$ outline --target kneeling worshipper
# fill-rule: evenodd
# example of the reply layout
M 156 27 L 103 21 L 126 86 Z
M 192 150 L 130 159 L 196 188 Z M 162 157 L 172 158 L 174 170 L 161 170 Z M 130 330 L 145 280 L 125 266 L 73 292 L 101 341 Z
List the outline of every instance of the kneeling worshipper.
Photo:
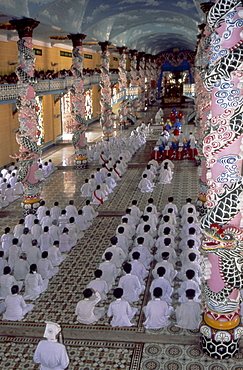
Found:
M 140 293 L 141 295 L 145 289 L 145 286 L 141 284 L 138 277 L 134 275 L 131 274 L 132 266 L 130 263 L 126 263 L 123 267 L 124 271 L 127 275 L 122 276 L 119 281 L 119 287 L 123 289 L 123 294 L 124 292 L 123 299 L 124 299 L 131 303 L 131 302 L 135 302 L 139 300 Z
M 176 316 L 176 322 L 177 320 L 176 326 L 180 327 L 181 328 L 192 330 L 198 329 L 201 321 L 201 315 L 202 311 L 199 303 L 194 301 L 195 295 L 196 293 L 194 289 L 187 289 L 186 292 L 186 297 L 188 300 L 187 302 L 181 303 L 181 305 L 177 307 L 176 308 L 175 312 Z
M 101 297 L 101 300 L 106 300 L 107 298 L 107 294 L 109 290 L 108 284 L 107 284 L 105 280 L 102 280 L 102 274 L 103 274 L 102 270 L 98 269 L 94 271 L 95 279 L 89 282 L 89 283 L 87 286 L 87 288 L 91 288 L 95 291 L 98 291 Z
M 32 300 L 36 300 L 42 292 L 44 292 L 47 288 L 49 280 L 47 279 L 43 280 L 40 274 L 37 273 L 37 265 L 33 263 L 30 267 L 30 271 L 27 275 L 25 279 L 25 291 L 24 298 L 27 299 Z
M 69 364 L 69 358 L 67 354 L 65 346 L 62 344 L 62 340 L 60 332 L 61 332 L 61 328 L 59 324 L 48 321 L 45 329 L 44 336 L 48 340 L 43 340 L 39 342 L 37 347 L 35 351 L 33 359 L 35 363 L 40 364 L 40 370 L 63 370 L 67 368 Z M 59 333 L 59 342 L 58 344 L 57 337 Z
M 96 191 L 95 189 L 92 195 L 92 200 L 91 204 L 98 205 L 102 205 L 108 198 L 109 197 L 105 196 L 104 191 L 103 193 L 100 189 L 100 185 L 97 185 Z
M 173 176 L 171 170 L 168 165 L 169 164 L 165 163 L 163 168 L 161 170 L 159 176 L 159 183 L 162 184 L 170 184 Z
M 21 321 L 27 313 L 33 309 L 34 305 L 32 304 L 26 304 L 23 297 L 17 293 L 20 291 L 18 285 L 13 285 L 11 289 L 11 295 L 6 296 L 5 302 L 6 310 L 3 315 L 3 320 L 16 321 Z
M 92 288 L 87 288 L 83 291 L 84 299 L 79 301 L 77 304 L 76 308 L 75 313 L 77 316 L 77 321 L 83 324 L 88 324 L 86 325 L 92 324 L 99 320 L 100 318 L 104 316 L 105 312 L 105 308 L 99 308 L 95 307 L 97 303 L 101 300 L 101 297 L 98 291 L 95 292 Z
M 138 185 L 138 187 L 142 193 L 151 192 L 153 192 L 154 184 L 152 184 L 150 180 L 147 178 L 147 174 L 143 174 L 143 178 L 140 181 Z
M 115 289 L 113 294 L 116 299 L 115 301 L 111 302 L 109 306 L 107 315 L 108 317 L 112 317 L 111 324 L 112 327 L 121 327 L 132 326 L 134 325 L 130 322 L 136 313 L 138 309 L 136 308 L 131 307 L 128 301 L 124 299 L 123 298 L 123 289 L 119 287 Z
M 95 211 L 93 207 L 90 204 L 90 200 L 86 200 L 86 204 L 87 205 L 83 206 L 82 210 L 84 215 L 87 220 L 87 221 L 91 221 L 96 217 L 97 217 L 99 213 Z
M 0 295 L 2 298 L 6 298 L 9 295 L 11 295 L 11 289 L 13 285 L 18 285 L 18 286 L 21 291 L 23 284 L 23 282 L 15 280 L 14 276 L 10 275 L 11 271 L 10 267 L 9 266 L 5 266 L 3 270 L 3 275 L 0 276 Z
M 159 329 L 164 327 L 170 324 L 169 317 L 172 310 L 173 310 L 171 306 L 169 309 L 167 302 L 161 300 L 163 293 L 162 289 L 160 287 L 156 287 L 153 291 L 153 293 L 154 299 L 150 300 L 146 306 L 143 309 L 146 319 L 144 323 L 142 324 L 144 325 L 146 329 Z

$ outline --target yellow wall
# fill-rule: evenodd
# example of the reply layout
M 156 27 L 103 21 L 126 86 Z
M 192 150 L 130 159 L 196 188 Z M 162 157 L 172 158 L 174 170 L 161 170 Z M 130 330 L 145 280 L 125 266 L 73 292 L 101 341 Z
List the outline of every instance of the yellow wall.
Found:
M 100 115 L 101 108 L 100 105 L 100 94 L 99 87 L 100 86 L 96 85 L 92 87 L 93 104 L 93 117 L 96 117 Z
M 14 160 L 8 156 L 19 152 L 19 147 L 16 141 L 16 134 L 12 131 L 19 127 L 18 118 L 18 114 L 12 115 L 12 104 L 7 104 L 3 105 L 0 105 L 0 166 L 7 164 Z
M 0 74 L 2 75 L 6 74 L 8 75 L 14 72 L 16 65 L 9 65 L 8 61 L 9 62 L 18 62 L 18 56 L 17 43 L 14 41 L 11 41 L 7 42 L 0 42 L 0 56 L 1 54 L 0 63 Z

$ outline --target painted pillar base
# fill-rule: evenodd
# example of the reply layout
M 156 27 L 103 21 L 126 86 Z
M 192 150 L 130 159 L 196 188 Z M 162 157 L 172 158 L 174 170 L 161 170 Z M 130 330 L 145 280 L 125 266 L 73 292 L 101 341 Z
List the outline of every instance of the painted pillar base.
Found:
M 80 169 L 89 167 L 88 166 L 88 161 L 87 157 L 83 157 L 84 156 L 80 157 L 76 157 L 75 160 L 75 166 L 74 164 L 75 169 Z
M 239 346 L 240 338 L 226 342 L 220 341 L 216 341 L 203 335 L 202 336 L 202 340 L 201 340 L 203 352 L 205 353 L 209 356 L 216 359 L 221 359 L 221 360 L 225 359 L 229 359 L 233 357 L 239 350 Z
M 36 198 L 34 199 L 25 199 L 23 203 L 21 203 L 21 205 L 23 209 L 24 216 L 25 216 L 31 213 L 34 214 L 36 214 L 37 210 L 40 205 L 41 198 Z

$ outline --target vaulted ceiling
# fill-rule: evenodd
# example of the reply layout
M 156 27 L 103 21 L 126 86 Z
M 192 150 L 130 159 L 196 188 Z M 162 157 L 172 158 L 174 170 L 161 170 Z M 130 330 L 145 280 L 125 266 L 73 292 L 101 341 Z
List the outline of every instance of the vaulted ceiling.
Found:
M 203 0 L 0 0 L 0 22 L 7 22 L 11 19 L 26 17 L 38 20 L 40 24 L 34 31 L 33 38 L 46 42 L 50 42 L 49 37 L 54 35 L 59 36 L 78 33 L 87 34 L 85 41 L 110 41 L 113 45 L 122 46 L 155 55 L 172 48 L 178 48 L 182 50 L 195 50 L 198 31 L 198 24 L 205 22 L 205 16 L 200 7 Z M 11 32 L 1 30 L 0 34 L 6 32 Z

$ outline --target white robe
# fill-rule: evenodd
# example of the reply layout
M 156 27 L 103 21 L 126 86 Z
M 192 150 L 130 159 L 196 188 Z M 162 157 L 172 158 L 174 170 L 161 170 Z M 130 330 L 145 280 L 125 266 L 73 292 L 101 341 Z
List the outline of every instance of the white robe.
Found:
M 35 363 L 41 364 L 40 370 L 63 370 L 67 368 L 69 364 L 69 359 L 64 345 L 60 344 L 55 341 L 48 340 L 44 340 L 39 342 L 34 354 L 34 358 L 33 358 Z
M 13 276 L 9 274 L 4 275 L 0 276 L 0 296 L 4 298 L 5 298 L 9 295 L 11 295 L 11 289 L 13 285 L 18 285 L 19 289 L 20 290 L 21 290 L 23 283 L 21 282 L 17 282 Z
M 145 290 L 145 286 L 141 284 L 138 277 L 134 275 L 130 274 L 126 274 L 126 275 L 121 277 L 119 281 L 119 285 L 118 286 L 123 289 L 123 294 L 122 299 L 126 300 L 129 302 L 135 302 L 139 300 L 139 295 Z
M 50 210 L 50 214 L 53 220 L 58 220 L 58 219 L 61 215 L 61 208 L 58 206 L 53 206 Z
M 88 283 L 87 288 L 91 288 L 95 291 L 98 291 L 101 297 L 101 300 L 106 300 L 107 298 L 107 294 L 109 290 L 108 283 L 107 285 L 106 281 L 99 278 L 97 278 L 93 280 Z
M 41 258 L 41 253 L 40 249 L 36 246 L 33 246 L 29 248 L 26 253 L 27 255 L 27 260 L 30 265 L 33 264 L 37 264 L 39 259 Z
M 111 261 L 111 262 L 115 264 L 117 268 L 120 268 L 125 260 L 126 259 L 126 255 L 123 250 L 122 248 L 115 246 L 111 246 L 106 249 L 102 256 L 102 259 L 105 259 L 105 253 L 107 252 L 111 252 L 113 255 Z
M 75 217 L 75 222 L 77 225 L 80 231 L 84 231 L 88 229 L 92 224 L 93 223 L 89 222 L 83 214 L 79 215 Z
M 165 169 L 161 170 L 159 177 L 159 183 L 162 184 L 170 184 L 172 179 L 172 173 L 170 169 L 168 168 L 169 169 Z
M 153 292 L 156 287 L 160 287 L 162 290 L 163 294 L 161 298 L 161 299 L 169 304 L 172 302 L 171 298 L 172 292 L 173 294 L 173 289 L 170 284 L 168 280 L 163 277 L 158 277 L 152 281 L 150 288 L 150 291 L 151 297 L 155 297 L 153 296 Z
M 153 188 L 154 186 L 148 178 L 144 178 L 142 179 L 141 179 L 138 185 L 138 187 L 142 193 L 153 192 Z
M 66 254 L 61 254 L 59 248 L 54 245 L 50 247 L 49 246 L 48 253 L 48 258 L 51 262 L 53 266 L 57 266 L 59 265 L 64 261 L 67 256 Z
M 14 267 L 14 276 L 16 280 L 24 280 L 29 272 L 29 263 L 25 260 L 21 258 L 20 258 L 15 262 Z
M 91 197 L 92 195 L 92 188 L 90 184 L 88 183 L 84 183 L 81 188 L 80 190 L 81 192 L 81 197 Z
M 201 302 L 201 300 L 199 297 L 201 293 L 201 291 L 198 283 L 192 280 L 188 280 L 183 282 L 182 281 L 180 288 L 178 289 L 178 293 L 180 297 L 179 300 L 179 302 L 187 302 L 188 300 L 188 298 L 186 296 L 186 290 L 190 289 L 194 289 L 196 293 L 195 294 L 194 302 Z
M 176 326 L 187 329 L 192 330 L 198 329 L 199 328 L 199 324 L 202 319 L 201 316 L 201 311 L 200 304 L 191 300 L 187 301 L 189 302 L 185 302 L 178 306 L 175 311 L 177 323 Z
M 32 273 L 30 273 L 26 275 L 25 282 L 25 291 L 24 298 L 32 300 L 34 300 L 38 298 L 40 294 L 46 290 L 48 285 L 49 280 L 43 280 L 40 274 L 36 273 L 30 274 Z
M 115 283 L 115 280 L 118 274 L 118 272 L 115 264 L 109 261 L 105 261 L 99 265 L 99 269 L 102 270 L 103 273 L 101 278 L 107 282 L 109 290 L 111 289 L 112 285 L 116 284 Z
M 90 205 L 86 205 L 82 207 L 83 214 L 88 221 L 91 221 L 98 216 L 99 213 L 94 210 L 94 208 Z
M 35 239 L 39 242 L 40 241 L 40 237 L 43 232 L 42 228 L 40 224 L 34 224 L 31 228 L 31 234 L 33 235 L 34 239 Z
M 37 264 L 38 273 L 42 276 L 42 279 L 51 279 L 57 272 L 58 274 L 58 267 L 53 267 L 53 266 L 50 260 L 46 258 L 40 258 Z
M 91 297 L 91 299 L 86 299 L 79 301 L 76 307 L 75 314 L 77 315 L 77 319 L 79 323 L 90 325 L 88 324 L 92 324 L 100 319 L 105 313 L 104 308 L 98 308 L 94 306 L 102 299 L 99 293 L 100 292 L 95 292 L 94 296 Z
M 3 320 L 15 321 L 19 321 L 23 319 L 26 313 L 32 310 L 34 306 L 33 304 L 26 304 L 22 296 L 17 294 L 13 294 L 15 295 L 8 295 L 5 300 L 6 310 L 3 315 Z
M 132 320 L 138 309 L 136 308 L 131 307 L 128 301 L 122 299 L 118 299 L 112 302 L 111 302 L 109 306 L 107 315 L 108 317 L 112 317 L 111 324 L 112 327 L 122 327 L 131 326 L 133 325 L 130 320 Z
M 170 324 L 170 322 L 168 319 L 170 315 L 171 309 L 170 310 L 167 304 L 167 303 L 156 298 L 157 299 L 149 301 L 147 305 L 143 309 L 146 319 L 144 323 L 142 324 L 144 325 L 146 329 L 159 329 L 164 327 Z

